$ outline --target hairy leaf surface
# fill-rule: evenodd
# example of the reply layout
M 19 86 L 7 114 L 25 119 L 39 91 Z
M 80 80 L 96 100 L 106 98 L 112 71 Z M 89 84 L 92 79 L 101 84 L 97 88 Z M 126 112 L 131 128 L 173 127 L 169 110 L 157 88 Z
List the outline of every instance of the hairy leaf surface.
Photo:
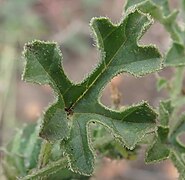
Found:
M 165 100 L 167 101 L 161 101 L 159 107 L 159 118 L 161 126 L 165 127 L 169 125 L 170 116 L 173 111 L 174 107 L 172 105 L 170 100 Z
M 123 21 L 115 25 L 111 23 L 109 19 L 105 18 L 94 18 L 91 22 L 91 26 L 97 40 L 97 46 L 101 52 L 101 59 L 94 71 L 79 84 L 73 84 L 67 77 L 64 72 L 61 62 L 62 57 L 58 46 L 54 43 L 38 41 L 34 41 L 26 45 L 24 55 L 26 63 L 23 79 L 27 81 L 42 84 L 48 84 L 53 88 L 57 98 L 55 103 L 49 107 L 45 114 L 40 136 L 52 142 L 62 140 L 62 147 L 66 149 L 66 153 L 69 159 L 71 168 L 74 171 L 89 175 L 93 173 L 94 159 L 93 149 L 91 145 L 91 140 L 89 136 L 89 124 L 95 122 L 103 125 L 109 129 L 113 136 L 129 149 L 133 149 L 138 142 L 143 138 L 145 134 L 155 129 L 155 120 L 157 115 L 147 103 L 143 102 L 137 105 L 132 106 L 122 111 L 116 111 L 106 108 L 99 102 L 99 98 L 103 89 L 110 80 L 119 73 L 126 72 L 138 77 L 161 69 L 161 56 L 157 49 L 153 46 L 142 46 L 138 44 L 138 41 L 151 24 L 152 20 L 148 15 L 144 14 L 137 10 L 133 10 L 125 16 Z
M 145 160 L 147 164 L 148 163 L 159 162 L 159 161 L 164 160 L 168 158 L 170 154 L 170 151 L 166 143 L 167 141 L 169 130 L 169 128 L 163 127 L 159 126 L 161 127 L 158 127 L 158 129 L 155 141 L 154 142 L 150 148 L 148 149 Z
M 180 174 L 179 180 L 180 179 L 184 180 L 185 178 L 185 145 L 179 138 L 182 133 L 185 133 L 185 114 L 183 114 L 179 120 L 177 125 L 176 126 L 175 130 L 173 131 L 171 137 L 171 141 L 174 145 L 174 148 L 172 153 L 171 158 L 173 162 Z
M 179 12 L 176 9 L 172 12 L 170 11 L 169 4 L 168 0 L 159 0 L 161 1 L 155 0 L 128 0 L 125 6 L 125 10 L 131 9 L 136 7 L 141 11 L 145 13 L 149 13 L 152 17 L 164 26 L 164 27 L 169 33 L 173 41 L 171 47 L 167 53 L 164 59 L 164 66 L 184 66 L 185 64 L 185 58 L 184 37 L 184 32 L 179 26 L 176 21 L 177 16 Z
M 184 175 L 185 171 L 185 157 L 184 159 L 185 151 L 185 144 L 182 143 L 179 138 L 181 134 L 185 132 L 185 115 L 182 115 L 178 121 L 177 125 L 176 126 L 172 132 L 169 132 L 169 127 L 167 127 L 167 121 L 169 121 L 169 114 L 171 113 L 168 113 L 159 117 L 163 119 L 160 119 L 161 125 L 159 125 L 157 133 L 153 144 L 149 148 L 146 154 L 146 156 L 145 161 L 148 163 L 159 162 L 168 158 L 170 158 L 175 166 L 179 172 L 180 176 L 179 179 L 184 179 L 185 177 Z M 172 112 L 172 107 L 171 109 L 170 101 L 165 101 L 167 102 L 161 102 L 160 109 L 162 109 L 158 111 L 162 111 L 164 110 L 164 106 L 165 104 L 165 109 L 169 111 L 167 112 Z

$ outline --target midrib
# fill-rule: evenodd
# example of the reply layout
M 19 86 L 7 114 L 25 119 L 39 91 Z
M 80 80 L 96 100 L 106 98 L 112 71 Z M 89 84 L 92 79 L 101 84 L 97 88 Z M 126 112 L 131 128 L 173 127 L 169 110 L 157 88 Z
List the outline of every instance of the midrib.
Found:
M 95 79 L 88 87 L 81 96 L 78 97 L 70 107 L 70 108 L 74 108 L 75 105 L 84 97 L 93 86 L 109 67 L 110 65 L 113 61 L 115 57 L 119 52 L 121 48 L 125 45 L 128 39 L 126 38 L 120 46 L 116 51 L 115 53 L 108 63 L 103 69 L 102 71 Z M 95 70 L 93 74 L 91 74 L 91 76 L 95 73 L 99 70 L 100 67 L 101 69 L 101 65 L 103 65 L 103 61 L 102 63 L 97 70 L 96 71 Z M 139 25 L 139 22 L 143 19 L 143 15 L 138 21 L 136 25 L 136 27 L 138 23 Z M 100 36 L 101 38 L 102 43 L 104 40 L 103 38 L 102 40 L 102 36 Z M 133 35 L 131 34 L 133 33 L 127 35 L 128 37 Z M 113 31 L 108 35 L 110 35 L 115 31 Z M 108 36 L 104 37 L 107 38 L 107 37 Z M 126 25 L 125 26 L 126 28 Z M 124 33 L 125 35 L 125 32 Z
M 101 73 L 99 73 L 99 74 L 94 80 L 88 87 L 80 97 L 79 95 L 79 98 L 72 104 L 71 108 L 73 108 L 80 100 L 81 99 L 86 95 L 91 88 L 100 78 L 110 66 L 110 65 L 113 61 L 115 57 L 119 52 L 119 51 L 125 44 L 127 40 L 127 38 L 121 45 L 115 53 L 109 62 L 103 69 Z M 103 66 L 103 61 L 102 63 L 97 70 L 92 74 L 92 75 L 98 71 L 99 69 L 100 67 L 101 69 L 101 65 Z

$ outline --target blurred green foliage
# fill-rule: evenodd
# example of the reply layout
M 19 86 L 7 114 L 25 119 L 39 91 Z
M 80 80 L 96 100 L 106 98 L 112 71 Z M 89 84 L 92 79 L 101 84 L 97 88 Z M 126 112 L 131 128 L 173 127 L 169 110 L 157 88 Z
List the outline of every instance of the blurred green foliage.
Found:
M 44 27 L 43 29 L 43 24 L 41 20 L 34 10 L 33 7 L 33 3 L 37 1 L 35 0 L 24 0 L 26 1 L 18 0 L 15 1 L 13 0 L 2 1 L 0 8 L 0 27 L 1 25 L 0 32 L 0 41 L 7 44 L 8 43 L 13 44 L 18 41 L 23 43 L 28 40 L 39 35 L 39 31 L 40 33 L 42 32 L 43 34 Z

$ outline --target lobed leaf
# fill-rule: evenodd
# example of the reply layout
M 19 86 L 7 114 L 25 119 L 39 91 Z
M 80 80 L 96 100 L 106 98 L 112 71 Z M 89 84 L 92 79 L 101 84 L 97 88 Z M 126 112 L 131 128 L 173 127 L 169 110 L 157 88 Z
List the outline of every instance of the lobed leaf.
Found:
M 126 72 L 138 77 L 150 73 L 157 71 L 161 68 L 161 56 L 157 49 L 153 46 L 142 46 L 138 44 L 138 41 L 151 24 L 152 20 L 149 16 L 137 10 L 131 10 L 119 24 L 114 25 L 106 18 L 94 18 L 91 22 L 91 26 L 97 40 L 97 46 L 101 52 L 101 59 L 94 71 L 79 84 L 73 84 L 67 77 L 64 72 L 61 62 L 62 57 L 58 46 L 54 43 L 35 41 L 28 43 L 25 47 L 24 56 L 26 60 L 26 65 L 23 77 L 25 81 L 43 84 L 48 84 L 53 88 L 57 98 L 56 103 L 48 108 L 45 114 L 40 136 L 47 140 L 53 142 L 61 140 L 62 146 L 66 151 L 66 154 L 69 159 L 71 168 L 73 171 L 88 175 L 92 174 L 94 163 L 94 155 L 88 128 L 90 123 L 96 122 L 103 125 L 108 128 L 116 139 L 129 149 L 133 149 L 138 142 L 143 138 L 145 134 L 155 129 L 155 120 L 157 116 L 156 112 L 145 102 L 131 107 L 125 110 L 119 111 L 112 110 L 105 107 L 99 102 L 99 98 L 103 89 L 110 80 L 119 73 Z
M 168 0 L 159 0 L 161 1 L 155 0 L 138 0 L 140 1 L 134 0 L 129 0 L 125 6 L 125 10 L 128 10 L 134 8 L 132 7 L 136 7 L 141 11 L 145 13 L 149 13 L 153 18 L 163 24 L 166 29 L 170 34 L 173 40 L 177 41 L 177 42 L 181 41 L 179 34 L 178 34 L 180 30 L 175 21 L 177 17 L 178 13 L 178 11 L 174 10 L 172 13 L 170 10 Z
M 141 11 L 145 13 L 149 13 L 153 18 L 161 23 L 169 33 L 173 41 L 171 47 L 165 56 L 164 61 L 164 66 L 184 66 L 185 64 L 185 60 L 184 56 L 185 54 L 184 43 L 183 38 L 184 40 L 184 32 L 179 26 L 176 21 L 177 16 L 179 12 L 175 9 L 172 13 L 170 10 L 168 0 L 159 0 L 161 1 L 155 0 L 128 0 L 125 6 L 125 10 L 131 9 L 136 7 Z

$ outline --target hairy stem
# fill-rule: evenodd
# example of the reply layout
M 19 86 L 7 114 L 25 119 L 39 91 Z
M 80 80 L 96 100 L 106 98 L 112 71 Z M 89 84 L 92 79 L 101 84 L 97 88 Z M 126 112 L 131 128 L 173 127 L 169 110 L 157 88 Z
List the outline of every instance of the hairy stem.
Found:
M 21 178 L 23 180 L 36 180 L 41 179 L 49 175 L 50 174 L 52 174 L 58 172 L 60 170 L 68 167 L 68 162 L 67 158 L 66 158 L 59 160 L 55 162 L 51 162 L 51 163 L 45 166 L 45 167 L 35 171 L 35 172 L 25 177 Z
M 40 169 L 44 167 L 48 164 L 51 153 L 52 148 L 52 144 L 46 141 L 43 141 L 40 152 L 39 157 L 38 168 Z

